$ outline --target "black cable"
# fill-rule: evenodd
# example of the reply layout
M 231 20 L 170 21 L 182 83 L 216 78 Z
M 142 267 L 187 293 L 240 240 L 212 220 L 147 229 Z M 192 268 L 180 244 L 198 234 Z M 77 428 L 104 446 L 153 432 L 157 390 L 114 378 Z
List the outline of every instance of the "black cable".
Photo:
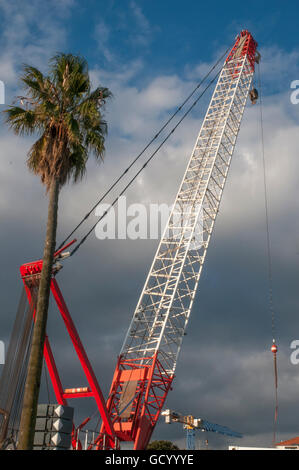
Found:
M 168 125 L 182 109 L 204 82 L 223 59 L 224 57 L 231 48 L 228 48 L 204 77 L 178 108 L 176 110 L 149 142 L 130 164 L 108 189 L 105 193 L 93 206 L 90 210 L 81 220 L 64 240 L 57 249 L 62 248 L 71 237 L 77 230 L 88 218 L 94 210 L 106 197 L 114 188 L 128 172 L 132 167 L 151 145 L 159 136 Z
M 93 231 L 98 223 L 108 214 L 111 209 L 116 203 L 118 200 L 131 185 L 148 164 L 153 158 L 165 143 L 178 127 L 181 123 L 191 111 L 195 107 L 199 100 L 210 87 L 219 75 L 220 75 L 221 69 L 209 83 L 203 91 L 188 109 L 172 130 L 168 134 L 162 142 L 150 156 L 139 170 L 128 183 L 115 199 L 109 207 L 102 215 L 99 219 L 91 228 L 70 253 L 71 257 L 75 253 L 86 240 Z
M 276 329 L 275 320 L 275 314 L 273 298 L 273 279 L 272 270 L 271 247 L 268 207 L 267 182 L 266 175 L 265 155 L 264 146 L 263 116 L 263 111 L 262 90 L 260 68 L 258 65 L 258 79 L 260 94 L 260 115 L 261 135 L 262 151 L 263 173 L 264 195 L 266 226 L 267 253 L 268 265 L 268 272 L 269 294 L 269 306 L 271 317 L 271 322 L 273 343 L 275 344 Z M 276 442 L 277 427 L 278 415 L 278 383 L 277 360 L 276 353 L 274 353 L 274 383 L 275 405 L 274 411 L 273 434 L 273 447 Z

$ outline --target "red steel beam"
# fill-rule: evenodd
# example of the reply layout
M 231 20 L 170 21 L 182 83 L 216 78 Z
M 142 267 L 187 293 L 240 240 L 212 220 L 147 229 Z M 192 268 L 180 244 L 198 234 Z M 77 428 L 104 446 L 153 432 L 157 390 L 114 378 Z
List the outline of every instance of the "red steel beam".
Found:
M 55 271 L 54 269 L 50 287 L 60 313 L 87 380 L 90 390 L 78 393 L 65 393 L 63 389 L 62 385 L 48 337 L 45 338 L 44 351 L 44 356 L 54 391 L 57 402 L 60 404 L 67 405 L 67 399 L 94 397 L 103 422 L 107 436 L 108 443 L 110 448 L 114 448 L 116 444 L 116 436 L 106 405 L 102 392 L 89 360 L 78 333 L 67 307 L 55 278 L 54 279 Z M 38 281 L 42 268 L 42 259 L 37 261 L 23 264 L 20 268 L 21 275 L 25 288 L 30 305 L 32 301 L 32 290 Z M 76 241 L 74 240 L 55 253 L 55 258 L 66 248 Z M 33 321 L 35 317 L 35 309 L 33 312 Z

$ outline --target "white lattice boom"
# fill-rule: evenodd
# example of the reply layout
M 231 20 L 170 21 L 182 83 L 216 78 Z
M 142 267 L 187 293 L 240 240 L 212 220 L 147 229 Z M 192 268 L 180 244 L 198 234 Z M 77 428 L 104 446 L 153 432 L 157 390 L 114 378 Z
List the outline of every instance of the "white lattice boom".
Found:
M 249 31 L 242 31 L 229 54 L 219 75 L 218 81 L 178 192 L 167 224 L 156 253 L 123 345 L 114 374 L 107 405 L 116 434 L 120 440 L 134 441 L 134 449 L 145 449 L 159 417 L 160 413 L 172 384 L 177 360 L 185 332 L 220 203 L 246 102 L 248 97 L 254 72 L 255 54 L 257 45 Z
M 157 350 L 160 354 L 160 360 L 168 373 L 173 374 L 194 299 L 226 180 L 242 117 L 251 84 L 254 71 L 247 55 L 243 57 L 237 56 L 224 64 L 208 109 L 194 147 L 168 222 L 162 237 L 131 323 L 121 354 L 125 359 L 147 358 L 152 357 Z

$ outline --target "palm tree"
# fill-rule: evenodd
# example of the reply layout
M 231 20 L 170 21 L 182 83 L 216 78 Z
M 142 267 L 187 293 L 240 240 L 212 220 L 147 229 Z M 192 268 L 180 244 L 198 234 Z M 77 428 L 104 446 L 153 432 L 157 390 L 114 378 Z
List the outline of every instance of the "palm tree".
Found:
M 43 354 L 54 252 L 55 251 L 59 190 L 69 180 L 77 181 L 85 174 L 89 152 L 93 153 L 97 159 L 103 158 L 105 136 L 107 132 L 107 125 L 102 116 L 102 108 L 111 93 L 107 88 L 99 87 L 92 92 L 87 63 L 82 57 L 61 53 L 52 58 L 49 63 L 49 71 L 47 76 L 34 67 L 25 65 L 21 81 L 25 89 L 25 96 L 18 98 L 22 106 L 11 106 L 5 110 L 7 122 L 16 134 L 23 135 L 38 134 L 38 138 L 29 151 L 27 163 L 28 167 L 34 174 L 39 175 L 48 195 L 48 215 L 43 257 L 43 264 L 39 286 L 33 335 L 21 417 L 18 449 L 26 450 L 32 448 L 33 444 L 36 414 L 43 360 Z

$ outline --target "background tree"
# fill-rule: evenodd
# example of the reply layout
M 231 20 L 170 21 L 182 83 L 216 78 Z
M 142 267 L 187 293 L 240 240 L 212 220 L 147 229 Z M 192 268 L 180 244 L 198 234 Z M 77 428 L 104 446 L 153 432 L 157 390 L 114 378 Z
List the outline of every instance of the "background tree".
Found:
M 48 215 L 43 257 L 43 265 L 40 279 L 34 328 L 21 418 L 18 449 L 31 449 L 33 444 L 37 407 L 43 360 L 43 351 L 45 338 L 51 279 L 56 240 L 59 189 L 69 180 L 77 181 L 84 175 L 90 151 L 98 158 L 103 158 L 105 136 L 107 132 L 107 125 L 102 116 L 102 108 L 111 93 L 107 88 L 99 87 L 92 92 L 87 63 L 83 58 L 69 54 L 58 54 L 50 60 L 48 75 L 44 75 L 37 68 L 26 65 L 21 80 L 25 90 L 25 96 L 18 97 L 21 106 L 10 106 L 5 110 L 7 122 L 16 134 L 38 134 L 38 138 L 29 151 L 27 165 L 32 172 L 40 177 L 48 195 Z
M 151 444 L 148 445 L 146 450 L 179 450 L 179 447 L 174 444 L 170 441 L 166 440 L 156 440 L 149 443 Z

